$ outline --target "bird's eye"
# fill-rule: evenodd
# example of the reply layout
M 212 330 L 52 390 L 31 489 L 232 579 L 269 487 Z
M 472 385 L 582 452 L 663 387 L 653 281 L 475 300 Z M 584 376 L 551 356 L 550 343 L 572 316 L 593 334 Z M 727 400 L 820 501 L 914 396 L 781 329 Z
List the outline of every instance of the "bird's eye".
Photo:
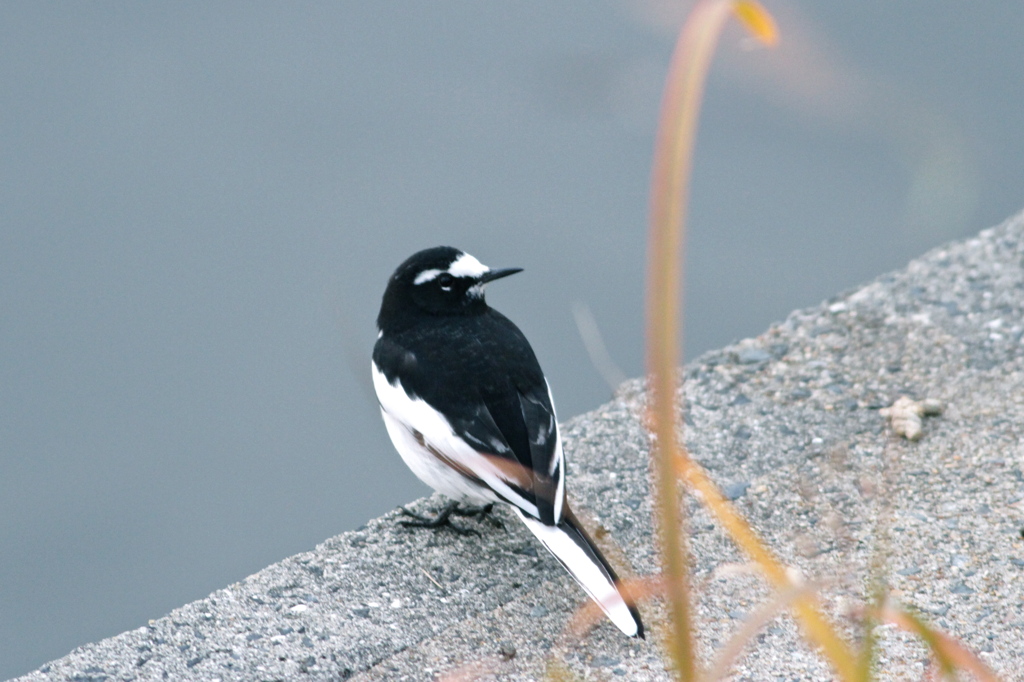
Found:
M 441 288 L 441 289 L 446 291 L 450 290 L 452 285 L 454 281 L 454 277 L 448 273 L 441 273 L 437 278 L 437 282 Z

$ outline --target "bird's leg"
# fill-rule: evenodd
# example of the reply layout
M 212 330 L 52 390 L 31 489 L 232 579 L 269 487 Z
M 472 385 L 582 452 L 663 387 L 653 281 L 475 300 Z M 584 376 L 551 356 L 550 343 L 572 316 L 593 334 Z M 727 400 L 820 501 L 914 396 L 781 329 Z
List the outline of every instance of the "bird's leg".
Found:
M 464 517 L 473 517 L 481 521 L 486 521 L 495 527 L 503 529 L 504 525 L 500 520 L 491 514 L 494 507 L 494 503 L 489 503 L 484 505 L 474 506 L 456 507 L 451 513 Z
M 462 535 L 481 535 L 478 531 L 460 526 L 452 522 L 450 518 L 453 513 L 458 514 L 459 506 L 457 501 L 451 501 L 446 505 L 432 518 L 418 514 L 404 507 L 400 507 L 401 512 L 413 519 L 399 521 L 400 524 L 409 527 L 419 527 L 432 528 L 447 527 Z
M 475 506 L 471 505 L 461 506 L 456 505 L 451 512 L 456 515 L 466 517 L 482 517 L 490 513 L 494 507 L 493 503 L 488 503 L 490 504 Z

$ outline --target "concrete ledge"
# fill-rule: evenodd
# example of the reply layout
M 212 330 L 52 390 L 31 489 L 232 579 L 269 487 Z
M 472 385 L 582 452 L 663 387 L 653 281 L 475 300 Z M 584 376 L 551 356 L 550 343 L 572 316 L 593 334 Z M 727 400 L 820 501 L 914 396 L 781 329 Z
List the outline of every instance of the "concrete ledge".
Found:
M 691 448 L 780 555 L 810 578 L 826 580 L 823 602 L 837 620 L 862 593 L 868 562 L 880 545 L 888 554 L 889 580 L 902 599 L 966 643 L 1007 680 L 1024 680 L 1024 448 L 1020 442 L 1024 429 L 1024 215 L 976 237 L 934 250 L 898 271 L 814 308 L 795 312 L 760 336 L 703 356 L 686 368 L 687 436 Z M 509 514 L 500 514 L 505 529 L 480 524 L 480 539 L 402 529 L 391 514 L 299 554 L 133 631 L 82 647 L 20 679 L 25 681 L 350 679 L 373 680 L 427 679 L 476 660 L 478 672 L 509 680 L 537 679 L 582 593 Z M 642 574 L 655 570 L 647 478 L 647 440 L 638 421 L 643 385 L 636 380 L 625 384 L 614 401 L 564 426 L 571 493 L 617 543 L 616 556 Z M 744 561 L 695 501 L 689 500 L 700 644 L 707 657 L 767 595 L 761 582 L 736 566 Z M 564 664 L 585 678 L 667 679 L 658 649 L 660 610 L 648 605 L 643 611 L 654 632 L 646 643 L 627 640 L 606 622 L 580 645 L 556 650 Z M 829 671 L 798 637 L 793 621 L 782 616 L 760 634 L 734 669 L 735 679 L 829 679 Z M 915 443 L 891 435 L 879 410 L 901 396 L 939 398 L 947 407 L 940 417 L 925 418 L 923 439 Z M 928 654 L 913 639 L 885 627 L 880 665 L 883 679 L 921 679 Z M 433 497 L 416 503 L 421 509 L 440 503 Z

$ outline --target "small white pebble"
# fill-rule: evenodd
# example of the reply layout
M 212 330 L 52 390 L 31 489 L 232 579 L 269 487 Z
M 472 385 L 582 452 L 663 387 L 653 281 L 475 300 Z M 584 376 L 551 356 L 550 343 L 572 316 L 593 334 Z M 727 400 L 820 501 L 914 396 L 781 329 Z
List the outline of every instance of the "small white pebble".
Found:
M 402 603 L 401 599 L 397 598 L 390 603 L 390 608 L 394 609 L 401 608 L 402 604 Z
M 804 577 L 801 571 L 794 566 L 787 566 L 785 570 L 788 580 L 792 586 L 800 586 L 804 584 Z
M 925 326 L 931 325 L 932 323 L 929 313 L 917 313 L 909 316 L 909 319 L 913 322 Z
M 298 604 L 291 607 L 290 610 L 295 613 L 301 613 L 306 611 L 310 608 L 304 604 Z
M 934 416 L 942 413 L 942 403 L 935 399 L 928 399 L 921 401 L 915 401 L 905 396 L 901 396 L 891 407 L 880 410 L 881 415 L 889 419 L 894 432 L 912 441 L 918 441 L 923 436 L 922 421 L 922 416 Z

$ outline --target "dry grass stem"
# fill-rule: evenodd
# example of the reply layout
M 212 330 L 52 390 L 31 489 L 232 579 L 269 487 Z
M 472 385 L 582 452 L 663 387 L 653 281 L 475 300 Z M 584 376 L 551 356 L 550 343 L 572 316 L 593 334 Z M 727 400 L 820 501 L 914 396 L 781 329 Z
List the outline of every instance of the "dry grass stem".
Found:
M 999 682 L 999 678 L 983 661 L 950 636 L 931 627 L 918 617 L 898 607 L 886 604 L 876 618 L 882 621 L 891 623 L 906 631 L 916 634 L 926 643 L 935 655 L 938 666 L 943 675 L 950 679 L 956 679 L 956 669 L 968 671 L 982 682 Z
M 586 350 L 591 363 L 609 387 L 613 393 L 628 378 L 619 366 L 613 360 L 607 348 L 597 323 L 589 306 L 581 302 L 575 302 L 572 307 L 573 316 L 580 337 Z
M 821 586 L 821 582 L 807 582 L 776 593 L 772 599 L 761 606 L 744 620 L 741 627 L 720 650 L 705 679 L 710 680 L 724 679 L 746 645 L 751 642 L 760 630 L 783 611 L 793 605 L 796 600 L 813 595 Z
M 734 13 L 757 36 L 769 44 L 775 40 L 774 21 L 757 3 L 708 0 L 697 3 L 681 30 L 666 80 L 655 149 L 650 206 L 650 225 L 648 247 L 647 322 L 647 365 L 654 439 L 652 463 L 655 493 L 656 524 L 662 569 L 665 576 L 671 626 L 670 658 L 672 667 L 681 680 L 687 681 L 695 679 L 695 652 L 692 635 L 687 568 L 688 552 L 677 483 L 672 461 L 677 449 L 677 371 L 680 355 L 680 304 L 682 297 L 683 236 L 695 137 L 703 89 L 714 48 L 726 20 Z
M 774 589 L 785 592 L 795 586 L 793 572 L 778 560 L 700 467 L 684 451 L 680 451 L 674 461 L 677 475 L 702 496 L 703 502 L 719 521 L 732 539 L 759 567 Z M 793 604 L 795 614 L 809 639 L 820 646 L 841 678 L 847 680 L 857 680 L 858 663 L 855 654 L 821 612 L 816 594 L 809 592 L 800 594 Z

